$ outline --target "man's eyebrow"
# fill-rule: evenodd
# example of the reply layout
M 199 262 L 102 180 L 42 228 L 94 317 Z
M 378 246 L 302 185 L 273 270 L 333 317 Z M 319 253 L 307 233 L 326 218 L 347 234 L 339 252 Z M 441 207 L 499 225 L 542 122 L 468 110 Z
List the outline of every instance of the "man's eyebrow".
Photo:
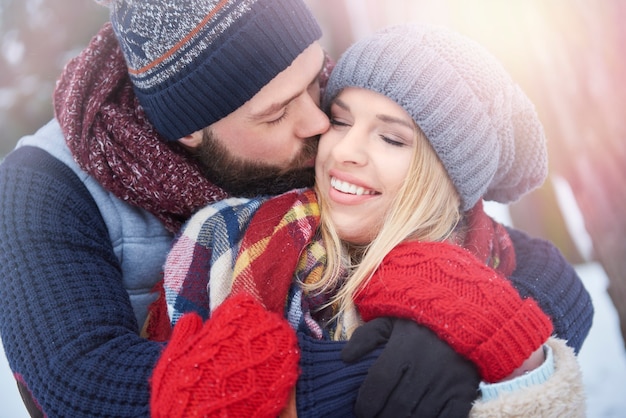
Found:
M 280 102 L 275 102 L 258 112 L 250 114 L 253 119 L 262 119 L 271 115 L 277 112 L 286 106 L 290 102 L 296 98 L 296 97 L 302 93 L 297 92 L 288 98 Z
M 288 98 L 280 102 L 274 102 L 269 106 L 263 109 L 258 112 L 250 114 L 253 119 L 262 119 L 271 115 L 277 112 L 289 104 L 293 100 L 301 94 L 301 92 L 297 92 Z M 327 58 L 326 54 L 324 54 L 321 66 L 315 77 L 308 86 L 310 86 L 316 83 L 319 83 L 320 75 L 326 66 Z

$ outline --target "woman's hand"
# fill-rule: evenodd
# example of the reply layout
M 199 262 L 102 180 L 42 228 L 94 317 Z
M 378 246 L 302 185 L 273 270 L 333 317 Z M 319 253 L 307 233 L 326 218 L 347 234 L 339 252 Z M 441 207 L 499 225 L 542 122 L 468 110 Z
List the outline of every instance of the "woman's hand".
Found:
M 201 317 L 193 312 L 183 315 L 174 327 L 172 336 L 156 365 L 151 380 L 151 417 L 170 418 L 197 416 L 276 417 L 287 406 L 298 378 L 299 351 L 297 338 L 294 331 L 283 317 L 267 310 L 253 297 L 243 293 L 230 296 L 214 311 L 210 319 L 203 323 Z

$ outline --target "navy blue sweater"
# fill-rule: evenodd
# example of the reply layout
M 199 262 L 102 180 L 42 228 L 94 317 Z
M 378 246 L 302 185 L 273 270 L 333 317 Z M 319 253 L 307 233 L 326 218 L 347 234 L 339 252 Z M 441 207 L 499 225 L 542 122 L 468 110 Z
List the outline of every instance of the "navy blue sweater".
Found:
M 0 332 L 9 364 L 18 379 L 23 381 L 47 416 L 136 417 L 149 415 L 149 377 L 163 345 L 140 338 L 136 320 L 122 281 L 121 269 L 112 247 L 106 226 L 89 192 L 69 168 L 45 152 L 31 147 L 25 147 L 12 152 L 0 166 L 0 310 Z M 511 279 L 523 296 L 532 296 L 553 319 L 556 334 L 578 352 L 590 328 L 593 310 L 589 296 L 575 272 L 554 246 L 544 241 L 534 240 L 518 231 L 509 231 L 516 247 L 518 267 Z M 350 411 L 356 392 L 373 358 L 352 367 L 346 367 L 338 357 L 343 343 L 331 343 L 322 350 L 319 342 L 300 340 L 303 347 L 302 375 L 297 389 L 301 416 L 323 416 L 324 406 L 343 406 L 336 410 Z

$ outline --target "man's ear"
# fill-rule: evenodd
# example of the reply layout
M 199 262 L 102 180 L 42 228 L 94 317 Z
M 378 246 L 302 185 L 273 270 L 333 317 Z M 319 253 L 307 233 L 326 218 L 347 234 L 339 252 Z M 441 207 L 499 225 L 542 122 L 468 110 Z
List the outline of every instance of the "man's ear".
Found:
M 202 131 L 198 131 L 179 139 L 178 142 L 183 145 L 189 148 L 196 148 L 201 144 L 203 135 L 202 136 Z

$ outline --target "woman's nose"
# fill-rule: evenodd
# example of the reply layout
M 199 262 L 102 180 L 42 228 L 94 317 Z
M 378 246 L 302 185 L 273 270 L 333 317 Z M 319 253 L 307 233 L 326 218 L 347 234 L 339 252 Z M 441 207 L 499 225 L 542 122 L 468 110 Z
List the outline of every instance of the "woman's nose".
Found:
M 344 134 L 341 138 L 337 140 L 333 147 L 332 152 L 333 157 L 340 163 L 362 165 L 367 162 L 367 134 L 361 130 L 356 126 L 351 126 Z

